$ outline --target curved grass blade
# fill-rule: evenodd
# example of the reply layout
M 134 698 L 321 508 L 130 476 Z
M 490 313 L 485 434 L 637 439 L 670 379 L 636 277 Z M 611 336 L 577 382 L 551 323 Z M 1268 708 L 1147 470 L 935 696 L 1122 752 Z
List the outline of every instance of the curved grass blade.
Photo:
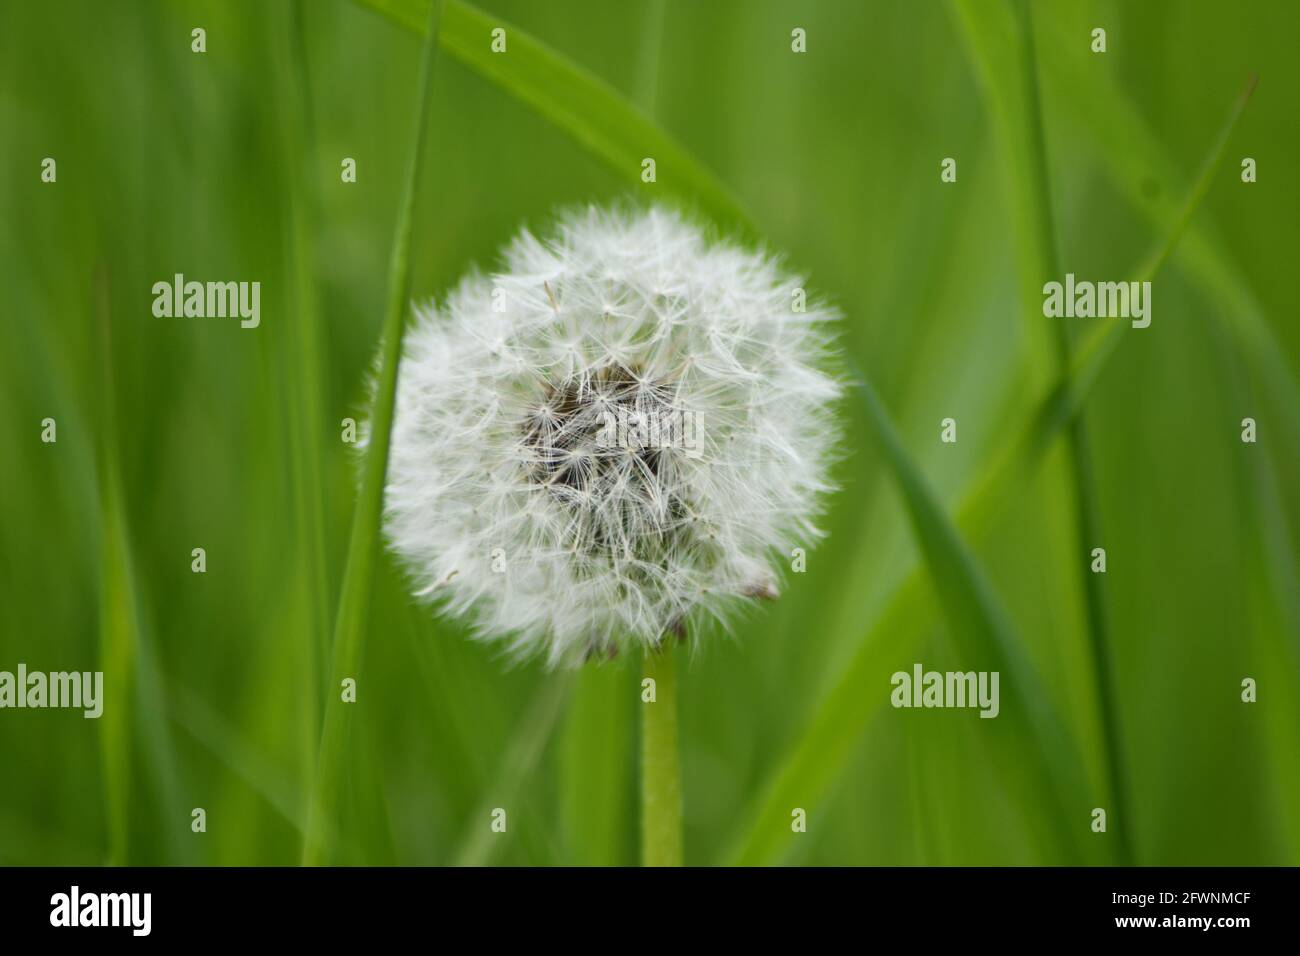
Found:
M 439 41 L 446 53 L 486 78 L 574 138 L 578 144 L 608 164 L 612 171 L 633 185 L 641 186 L 641 162 L 646 156 L 656 159 L 657 187 L 697 205 L 719 222 L 752 232 L 749 216 L 730 190 L 673 138 L 658 127 L 644 112 L 603 81 L 518 28 L 458 0 L 448 0 Z M 410 30 L 421 31 L 428 0 L 357 0 Z M 490 49 L 491 31 L 499 26 L 508 32 L 508 53 L 494 54 Z
M 1074 832 L 1069 823 L 1071 802 L 1086 792 L 1075 747 L 1010 618 L 984 572 L 919 469 L 907 453 L 888 414 L 869 380 L 863 376 L 857 385 L 875 435 L 906 504 L 909 517 L 949 625 L 949 632 L 964 661 L 985 665 L 979 669 L 1000 672 L 1004 700 L 999 721 L 1012 726 L 1016 740 L 1031 740 L 1035 746 L 1034 766 L 1026 767 L 1022 751 L 998 749 L 996 739 L 990 751 L 1002 762 L 1001 773 L 1008 779 L 1018 775 L 1024 788 L 1040 787 L 1042 804 L 1061 817 L 1063 832 Z M 1051 840 L 1062 832 L 1046 826 L 1043 838 Z
M 861 692 L 880 672 L 885 662 L 907 653 L 921 638 L 916 622 L 925 619 L 930 593 L 922 567 L 914 567 L 890 598 L 809 720 L 803 736 L 767 781 L 759 809 L 727 860 L 738 863 L 772 863 L 779 860 L 789 845 L 788 812 L 793 805 L 810 809 L 824 799 L 866 729 L 885 701 Z M 1031 412 L 1023 417 L 1014 437 L 1002 446 L 963 497 L 956 511 L 956 522 L 970 540 L 979 541 L 1010 504 L 1019 498 L 1048 449 L 1076 414 L 1118 343 L 1123 321 L 1114 321 L 1097 329 L 1074 353 L 1070 364 Z M 1222 160 L 1226 141 L 1238 124 L 1246 103 L 1245 96 L 1235 103 L 1208 158 L 1174 221 L 1188 227 Z M 1135 276 L 1139 282 L 1153 279 L 1183 236 L 1184 228 L 1175 228 L 1165 237 Z
M 1155 251 L 1146 265 L 1139 273 L 1139 280 L 1151 278 L 1158 272 L 1183 237 L 1193 225 L 1193 214 L 1206 194 L 1223 159 L 1230 139 L 1258 83 L 1258 76 L 1251 76 L 1243 92 L 1233 104 L 1230 113 L 1201 169 L 1187 200 L 1173 219 L 1168 240 Z M 1073 353 L 1070 379 L 1075 390 L 1086 393 L 1115 347 L 1124 326 L 1124 320 L 1108 320 L 1103 324 L 1095 327 Z M 1243 314 L 1252 313 L 1252 309 L 1242 308 Z
M 1082 787 L 1072 745 L 1005 612 L 983 572 L 907 452 L 870 381 L 860 375 L 858 385 L 868 419 L 904 502 L 934 588 L 917 569 L 895 594 L 843 674 L 823 700 L 808 729 L 764 793 L 753 825 L 728 860 L 738 866 L 778 863 L 788 846 L 790 806 L 808 807 L 821 801 L 867 725 L 888 696 L 879 679 L 884 661 L 910 649 L 920 636 L 913 623 L 924 611 L 927 597 L 937 592 L 953 639 L 966 660 L 982 662 L 980 669 L 1001 671 L 1011 699 L 999 719 L 1011 725 L 1010 740 L 1034 742 L 1032 767 L 1024 768 L 1023 751 L 1007 747 L 1007 738 L 991 741 L 990 752 L 1012 791 L 1036 790 L 1031 799 L 1049 815 L 1060 814 Z M 1039 815 L 1031 816 L 1039 838 L 1070 855 L 1071 847 L 1059 844 L 1061 830 Z
M 1178 246 L 1181 270 L 1188 282 L 1200 288 L 1218 306 L 1211 311 L 1261 374 L 1279 409 L 1300 408 L 1300 379 L 1285 358 L 1287 350 L 1280 345 L 1249 282 L 1205 222 L 1182 222 L 1185 211 L 1174 198 L 1176 191 L 1167 189 L 1151 194 L 1149 182 L 1176 183 L 1182 179 L 1175 164 L 1148 125 L 1108 73 L 1091 68 L 1072 37 L 1045 23 L 1040 33 L 1048 49 L 1043 59 L 1045 76 L 1066 113 L 1063 121 L 1087 131 L 1086 143 L 1096 146 L 1095 158 L 1121 195 L 1163 235 L 1184 226 L 1187 232 Z M 1300 416 L 1285 416 L 1281 421 L 1282 431 L 1296 447 L 1300 447 Z
M 410 294 L 409 258 L 415 197 L 419 184 L 442 2 L 433 0 L 424 39 L 412 148 L 396 226 L 390 263 L 388 300 L 382 335 L 380 367 L 374 396 L 361 489 L 355 513 L 337 614 L 334 639 L 331 694 L 327 696 L 314 791 L 309 808 L 303 862 L 309 865 L 327 863 L 336 818 L 352 708 L 338 698 L 337 689 L 343 679 L 356 676 L 360 661 L 378 545 L 389 444 L 403 332 Z
M 1009 165 L 1019 171 L 1009 184 L 1019 199 L 1020 265 L 1023 313 L 1031 321 L 1039 321 L 1040 284 L 1062 274 L 1053 213 L 1032 18 L 1028 4 L 1021 0 L 1013 17 L 1003 3 L 974 4 L 967 0 L 958 0 L 956 7 L 976 63 L 981 67 L 991 98 L 1002 102 L 999 127 L 1005 151 L 1017 159 Z M 1114 827 L 1117 861 L 1123 866 L 1132 862 L 1130 813 L 1126 769 L 1120 755 L 1118 714 L 1111 655 L 1107 604 L 1101 577 L 1090 572 L 1084 562 L 1077 561 L 1078 579 L 1084 598 L 1085 626 L 1092 663 L 1092 679 L 1100 716 L 1101 740 Z M 1099 506 L 1092 476 L 1092 459 L 1085 420 L 1081 411 L 1065 427 L 1066 453 L 1073 493 L 1076 545 L 1101 540 Z M 1058 371 L 1068 367 L 1073 347 L 1070 330 L 1063 322 L 1053 322 Z

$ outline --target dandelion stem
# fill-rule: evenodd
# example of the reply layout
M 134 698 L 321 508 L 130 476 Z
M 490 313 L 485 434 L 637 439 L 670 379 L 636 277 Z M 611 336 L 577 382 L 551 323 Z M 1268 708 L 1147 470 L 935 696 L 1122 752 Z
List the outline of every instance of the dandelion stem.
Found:
M 642 703 L 642 748 L 641 771 L 642 822 L 642 860 L 644 866 L 681 866 L 683 861 L 682 802 L 678 748 L 677 678 L 671 638 L 666 638 L 658 649 L 646 652 L 644 676 L 653 680 L 655 689 L 654 701 Z

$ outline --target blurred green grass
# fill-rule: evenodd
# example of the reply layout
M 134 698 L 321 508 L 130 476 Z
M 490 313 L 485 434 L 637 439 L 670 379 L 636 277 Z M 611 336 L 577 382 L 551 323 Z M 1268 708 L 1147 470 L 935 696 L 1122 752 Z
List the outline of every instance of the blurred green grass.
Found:
M 319 676 L 355 498 L 356 470 L 337 423 L 361 415 L 378 336 L 416 83 L 417 37 L 375 13 L 341 1 L 304 4 L 305 76 L 295 78 L 286 3 L 144 2 L 114 7 L 65 0 L 0 10 L 0 274 L 6 294 L 6 348 L 0 350 L 0 576 L 5 592 L 0 668 L 95 669 L 103 627 L 136 644 L 128 713 L 89 722 L 74 712 L 0 711 L 0 863 L 292 863 L 298 858 L 325 678 Z M 1049 176 L 1062 261 L 1077 275 L 1120 278 L 1170 231 L 1185 194 L 1249 73 L 1262 78 L 1194 222 L 1156 283 L 1153 327 L 1124 336 L 1086 405 L 1106 549 L 1121 751 L 1129 773 L 1135 858 L 1144 864 L 1299 862 L 1297 543 L 1299 297 L 1293 280 L 1300 197 L 1284 166 L 1299 140 L 1290 4 L 1161 3 L 1035 3 Z M 844 308 L 844 348 L 876 384 L 919 471 L 953 509 L 1054 372 L 1049 328 L 1024 314 L 1015 241 L 1017 190 L 959 20 L 947 3 L 669 2 L 665 6 L 653 119 L 741 202 L 759 233 Z M 682 678 L 688 861 L 721 863 L 749 835 L 765 791 L 852 657 L 866 646 L 863 683 L 845 692 L 864 718 L 835 724 L 791 781 L 793 795 L 807 781 L 808 834 L 767 834 L 765 859 L 807 863 L 1069 863 L 1042 830 L 1105 861 L 1111 849 L 1088 831 L 1088 800 L 1075 825 L 1025 809 L 970 713 L 888 709 L 889 674 L 918 660 L 935 669 L 974 668 L 926 579 L 882 626 L 877 617 L 918 557 L 905 512 L 858 408 L 847 406 L 851 441 L 822 543 L 776 605 L 706 639 Z M 492 806 L 508 807 L 511 827 L 488 851 L 503 863 L 635 863 L 636 664 L 622 661 L 577 674 L 550 736 L 534 733 L 555 680 L 536 667 L 514 667 L 416 605 L 386 555 L 379 564 L 345 785 L 343 862 L 451 863 L 481 842 Z M 550 121 L 459 62 L 440 61 L 411 261 L 417 295 L 435 295 L 525 223 L 542 224 L 553 206 L 645 191 Z M 1081 755 L 1090 790 L 1105 774 L 1077 564 L 1090 550 L 1075 539 L 1070 470 L 1056 447 L 975 549 Z M 633 101 L 644 96 L 646 4 L 482 2 Z M 263 327 L 150 315 L 151 284 L 172 274 L 263 282 Z M 106 357 L 96 325 L 94 273 L 106 269 L 114 349 Z M 310 546 L 302 482 L 321 480 L 321 549 Z M 305 384 L 293 370 L 311 333 L 322 361 Z M 103 362 L 110 362 L 116 426 L 106 435 Z M 321 608 L 308 563 L 321 557 L 329 606 Z M 1259 159 L 1260 183 L 1239 183 L 1238 156 Z M 938 421 L 959 418 L 958 445 L 938 443 Z M 319 477 L 293 463 L 316 447 L 326 461 Z M 1095 25 L 1108 27 L 1109 53 L 1085 52 Z M 1239 420 L 1260 421 L 1260 445 L 1239 443 Z M 1239 703 L 1242 676 L 1260 681 L 1260 703 Z M 939 184 L 943 156 L 958 157 L 958 183 Z M 38 181 L 43 156 L 58 158 L 58 184 Z M 808 30 L 808 54 L 789 53 L 791 27 Z M 341 157 L 357 158 L 358 183 L 339 183 Z M 38 440 L 43 417 L 58 419 L 58 444 Z M 208 573 L 190 574 L 191 548 L 207 549 Z M 190 53 L 192 27 L 206 27 L 208 53 Z M 194 806 L 208 810 L 208 833 L 189 832 Z M 319 326 L 294 326 L 315 299 Z M 118 490 L 101 443 L 112 438 Z M 118 625 L 132 605 L 135 637 Z

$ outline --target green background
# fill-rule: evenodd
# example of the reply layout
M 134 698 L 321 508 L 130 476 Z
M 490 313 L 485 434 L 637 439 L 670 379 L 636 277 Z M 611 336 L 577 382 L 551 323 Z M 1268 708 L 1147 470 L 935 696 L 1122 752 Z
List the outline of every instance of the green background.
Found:
M 49 2 L 0 5 L 0 670 L 105 670 L 107 709 L 97 722 L 74 711 L 0 710 L 0 863 L 283 864 L 298 861 L 323 700 L 336 692 L 324 664 L 355 498 L 357 466 L 338 423 L 364 415 L 417 86 L 419 36 L 373 11 L 342 0 L 304 2 L 300 33 L 287 2 Z M 1152 327 L 1123 331 L 1085 404 L 1100 542 L 1079 540 L 1074 475 L 1060 439 L 971 546 L 1072 741 L 1078 781 L 1055 811 L 1027 796 L 1044 765 L 1017 720 L 1004 672 L 1002 718 L 982 722 L 973 711 L 891 709 L 889 676 L 898 669 L 998 669 L 996 658 L 962 651 L 963 615 L 942 613 L 950 577 L 924 571 L 903 502 L 856 396 L 845 401 L 846 449 L 820 544 L 778 602 L 743 615 L 731 633 L 702 633 L 681 685 L 687 861 L 829 864 L 1300 863 L 1300 599 L 1296 570 L 1300 497 L 1298 125 L 1294 3 L 1033 3 L 1052 225 L 1063 268 L 1083 279 L 1123 280 L 1172 234 L 1178 211 L 1252 73 L 1261 79 L 1185 233 L 1154 282 Z M 1050 324 L 1027 295 L 1019 211 L 1034 200 L 995 75 L 980 68 L 975 37 L 1023 14 L 998 2 L 481 2 L 489 19 L 526 32 L 638 104 L 738 197 L 760 236 L 843 310 L 842 346 L 878 389 L 914 462 L 952 512 L 1057 373 Z M 637 660 L 564 674 L 509 663 L 415 601 L 388 556 L 379 563 L 351 736 L 339 862 L 602 864 L 637 862 Z M 431 297 L 559 205 L 633 197 L 698 204 L 667 163 L 652 186 L 606 161 L 479 71 L 445 54 L 438 59 L 412 254 L 414 293 Z M 261 328 L 243 331 L 233 319 L 155 319 L 150 286 L 180 271 L 190 279 L 261 281 Z M 1122 794 L 1112 797 L 1081 569 L 1095 545 L 1108 550 L 1104 592 Z M 488 831 L 492 807 L 508 809 L 507 834 Z M 1257 159 L 1259 182 L 1240 182 L 1240 157 Z M 957 419 L 959 442 L 940 444 L 939 421 Z M 941 158 L 958 159 L 958 182 L 940 183 Z M 1109 809 L 1108 833 L 1090 831 L 1094 806 Z M 357 159 L 358 182 L 339 182 L 342 157 Z M 1258 420 L 1258 443 L 1239 441 L 1244 416 Z M 1088 51 L 1095 26 L 1108 29 L 1107 53 Z M 1242 678 L 1258 680 L 1258 703 L 1240 702 Z M 807 54 L 790 52 L 791 28 L 807 30 Z M 807 833 L 790 833 L 791 808 L 807 810 Z M 207 833 L 191 833 L 192 807 L 207 810 Z M 207 53 L 190 52 L 194 26 L 207 29 Z M 57 444 L 41 443 L 43 418 L 57 419 Z M 57 159 L 57 183 L 39 181 L 45 156 Z M 206 549 L 207 573 L 190 573 L 194 547 Z

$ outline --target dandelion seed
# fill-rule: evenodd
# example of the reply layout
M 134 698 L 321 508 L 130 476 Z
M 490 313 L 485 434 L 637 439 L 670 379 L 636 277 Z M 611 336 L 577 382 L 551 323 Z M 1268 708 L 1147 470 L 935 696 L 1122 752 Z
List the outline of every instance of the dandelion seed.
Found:
M 543 655 L 552 665 L 570 665 L 637 646 L 652 647 L 693 619 L 710 616 L 725 620 L 739 604 L 776 596 L 782 556 L 820 534 L 813 523 L 838 435 L 833 409 L 842 387 L 827 370 L 832 311 L 813 302 L 797 317 L 790 312 L 791 291 L 804 285 L 768 255 L 706 238 L 698 227 L 674 212 L 654 208 L 640 212 L 589 209 L 561 217 L 551 238 L 543 240 L 524 230 L 507 248 L 499 275 L 466 277 L 441 306 L 418 307 L 400 368 L 385 507 L 387 541 L 409 568 L 417 594 L 442 602 L 447 612 L 472 618 L 478 637 L 503 640 L 518 655 Z M 493 289 L 504 290 L 505 308 L 494 309 Z

